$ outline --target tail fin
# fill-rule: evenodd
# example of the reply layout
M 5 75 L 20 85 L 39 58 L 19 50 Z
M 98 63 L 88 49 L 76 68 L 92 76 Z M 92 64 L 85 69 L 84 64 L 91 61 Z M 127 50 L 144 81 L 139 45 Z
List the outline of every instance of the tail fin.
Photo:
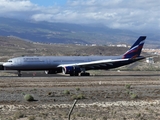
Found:
M 144 42 L 146 38 L 146 36 L 140 36 L 138 39 L 132 46 L 123 56 L 123 58 L 135 58 L 139 56 L 140 56 L 142 48 L 143 48 Z

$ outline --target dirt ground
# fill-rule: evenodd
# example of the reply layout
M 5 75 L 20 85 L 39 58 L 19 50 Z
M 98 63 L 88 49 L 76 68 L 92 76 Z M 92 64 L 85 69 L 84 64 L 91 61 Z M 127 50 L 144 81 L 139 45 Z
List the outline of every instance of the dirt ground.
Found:
M 1 71 L 0 84 L 0 120 L 64 120 L 68 120 L 68 114 L 75 99 L 79 99 L 78 100 L 75 107 L 71 115 L 71 120 L 160 120 L 160 71 L 106 71 L 105 75 L 85 77 L 54 76 L 44 77 L 33 76 L 27 77 L 29 76 L 18 77 L 10 75 L 4 75 Z M 25 94 L 29 94 L 34 97 L 34 101 L 29 102 L 24 99 Z

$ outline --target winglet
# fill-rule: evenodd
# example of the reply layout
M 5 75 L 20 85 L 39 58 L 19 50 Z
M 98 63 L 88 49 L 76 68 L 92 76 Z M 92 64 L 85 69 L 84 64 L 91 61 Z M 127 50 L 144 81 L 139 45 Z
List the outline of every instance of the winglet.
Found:
M 135 58 L 140 56 L 144 43 L 144 42 L 146 38 L 146 36 L 140 36 L 138 39 L 131 47 L 123 56 L 123 58 Z

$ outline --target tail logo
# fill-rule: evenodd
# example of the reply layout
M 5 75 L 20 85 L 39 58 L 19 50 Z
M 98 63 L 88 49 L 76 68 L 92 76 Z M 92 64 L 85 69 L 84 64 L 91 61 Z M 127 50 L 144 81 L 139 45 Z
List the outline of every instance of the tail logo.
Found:
M 143 36 L 139 37 L 139 38 L 133 45 L 123 56 L 123 58 L 135 58 L 139 56 L 140 56 L 141 52 L 142 49 L 144 44 L 144 40 L 146 39 L 146 36 Z

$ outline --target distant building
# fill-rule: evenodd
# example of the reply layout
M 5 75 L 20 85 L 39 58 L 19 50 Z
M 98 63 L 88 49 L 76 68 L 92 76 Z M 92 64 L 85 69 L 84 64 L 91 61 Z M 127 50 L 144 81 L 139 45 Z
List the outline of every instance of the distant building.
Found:
M 93 44 L 90 46 L 97 46 L 97 44 Z
M 148 57 L 147 59 L 146 57 L 146 62 L 152 64 L 154 64 L 154 60 L 153 57 Z
M 127 45 L 125 44 L 121 44 L 117 45 L 117 47 L 127 47 Z
M 119 47 L 130 47 L 125 44 L 121 44 L 115 45 L 111 44 L 108 46 L 116 47 L 114 46 Z

